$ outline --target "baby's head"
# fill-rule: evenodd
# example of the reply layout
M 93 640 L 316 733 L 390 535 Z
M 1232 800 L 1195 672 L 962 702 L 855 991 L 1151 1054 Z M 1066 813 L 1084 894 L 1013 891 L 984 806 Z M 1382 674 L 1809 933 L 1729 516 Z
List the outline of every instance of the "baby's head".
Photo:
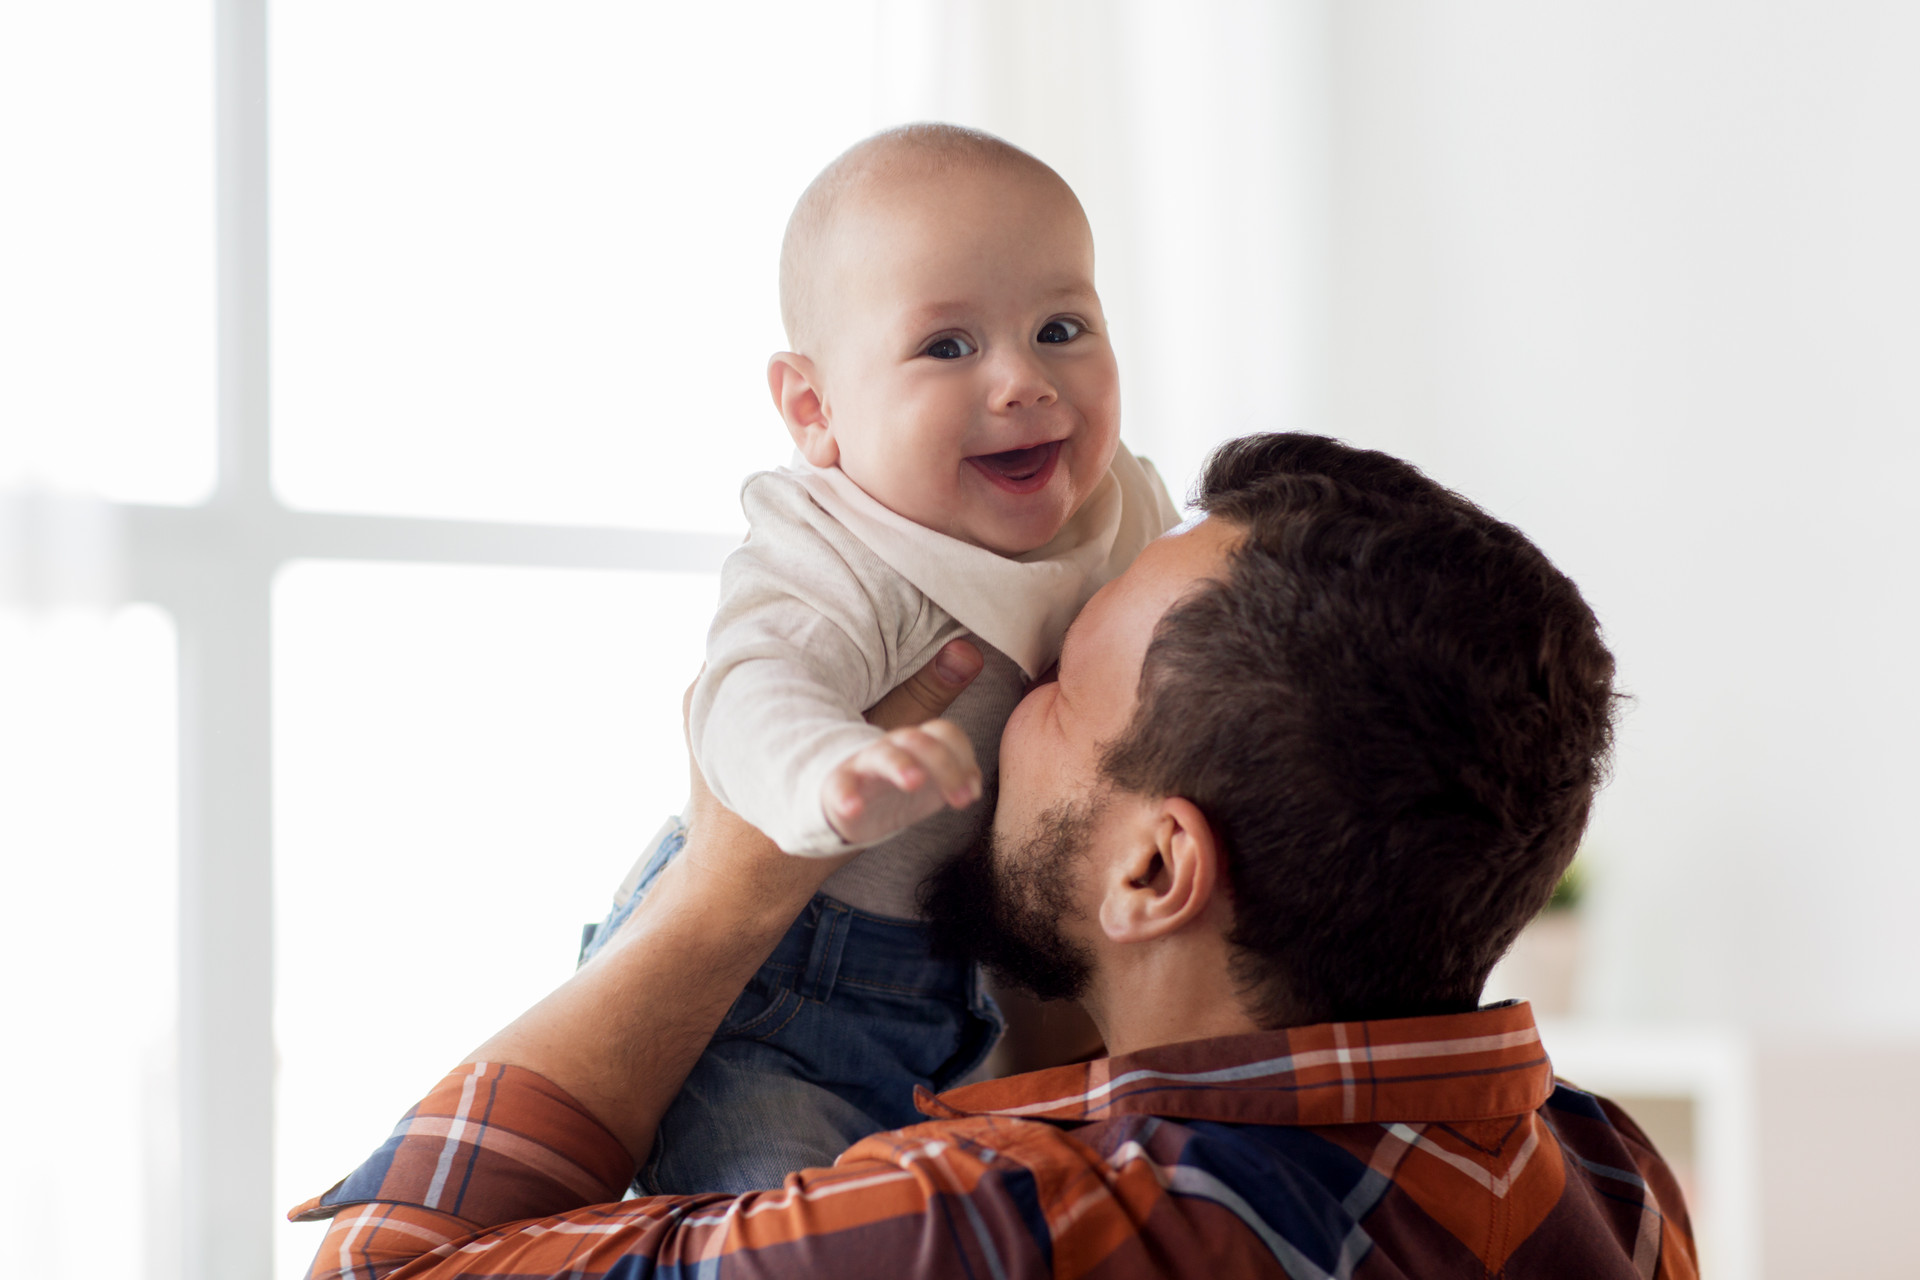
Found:
M 838 466 L 869 495 L 911 521 L 1008 556 L 1035 550 L 1050 541 L 1105 476 L 1118 443 L 1118 378 L 1093 277 L 1094 257 L 1090 227 L 1075 194 L 1050 167 L 997 138 L 948 125 L 911 125 L 862 141 L 827 167 L 802 195 L 786 231 L 780 274 L 782 313 L 792 351 L 775 354 L 768 368 L 772 393 L 802 454 L 815 466 Z

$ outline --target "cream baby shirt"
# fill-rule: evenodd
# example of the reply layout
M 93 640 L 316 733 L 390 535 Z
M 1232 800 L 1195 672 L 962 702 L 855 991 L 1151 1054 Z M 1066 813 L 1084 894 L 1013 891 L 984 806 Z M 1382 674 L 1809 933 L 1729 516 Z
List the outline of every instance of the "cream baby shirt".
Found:
M 926 664 L 946 641 L 969 634 L 987 659 L 986 668 L 946 714 L 970 737 L 987 783 L 996 777 L 999 733 L 1030 681 L 1055 662 L 1066 628 L 1091 596 L 1179 518 L 1158 474 L 1122 445 L 1107 475 L 1054 540 L 1036 551 L 1011 559 L 918 525 L 882 506 L 836 468 L 814 468 L 797 455 L 791 467 L 751 475 L 741 490 L 750 535 L 722 566 L 720 603 L 708 637 L 706 667 L 695 688 L 690 715 L 691 747 L 714 794 L 792 855 L 828 856 L 853 850 L 828 824 L 819 799 L 827 774 L 881 733 L 861 719 L 863 711 Z M 965 812 L 945 810 L 896 834 L 833 874 L 822 890 L 865 911 L 911 918 L 918 884 L 936 863 L 970 841 L 990 816 L 977 804 Z

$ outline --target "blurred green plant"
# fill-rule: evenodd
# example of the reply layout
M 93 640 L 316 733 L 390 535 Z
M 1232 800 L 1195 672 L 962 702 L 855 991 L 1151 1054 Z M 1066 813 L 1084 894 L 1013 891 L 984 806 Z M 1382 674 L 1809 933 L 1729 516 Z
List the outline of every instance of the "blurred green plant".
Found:
M 1568 911 L 1576 909 L 1584 898 L 1586 890 L 1586 878 L 1581 860 L 1576 856 L 1556 886 L 1545 909 L 1547 911 Z

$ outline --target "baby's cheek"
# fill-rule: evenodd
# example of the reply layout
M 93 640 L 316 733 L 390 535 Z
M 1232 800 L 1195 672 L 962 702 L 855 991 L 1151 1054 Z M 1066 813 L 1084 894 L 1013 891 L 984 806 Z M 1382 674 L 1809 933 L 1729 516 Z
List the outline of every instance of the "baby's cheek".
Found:
M 1117 392 L 1110 403 L 1090 406 L 1083 414 L 1083 428 L 1079 435 L 1080 452 L 1090 470 L 1097 474 L 1104 474 L 1118 447 L 1120 436 Z
M 1073 462 L 1072 473 L 1076 491 L 1076 501 L 1083 501 L 1106 474 L 1117 451 L 1118 443 L 1117 428 L 1106 432 L 1103 438 L 1090 440 L 1088 449 Z

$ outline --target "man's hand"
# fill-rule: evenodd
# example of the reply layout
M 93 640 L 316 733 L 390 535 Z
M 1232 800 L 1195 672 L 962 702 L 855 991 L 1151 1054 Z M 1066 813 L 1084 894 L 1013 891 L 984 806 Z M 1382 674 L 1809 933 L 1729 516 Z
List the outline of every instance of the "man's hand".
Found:
M 844 761 L 829 774 L 822 787 L 822 808 L 835 831 L 850 844 L 873 844 L 949 806 L 962 809 L 980 798 L 982 787 L 981 774 L 968 736 L 950 721 L 936 718 L 915 726 L 893 730 Z

